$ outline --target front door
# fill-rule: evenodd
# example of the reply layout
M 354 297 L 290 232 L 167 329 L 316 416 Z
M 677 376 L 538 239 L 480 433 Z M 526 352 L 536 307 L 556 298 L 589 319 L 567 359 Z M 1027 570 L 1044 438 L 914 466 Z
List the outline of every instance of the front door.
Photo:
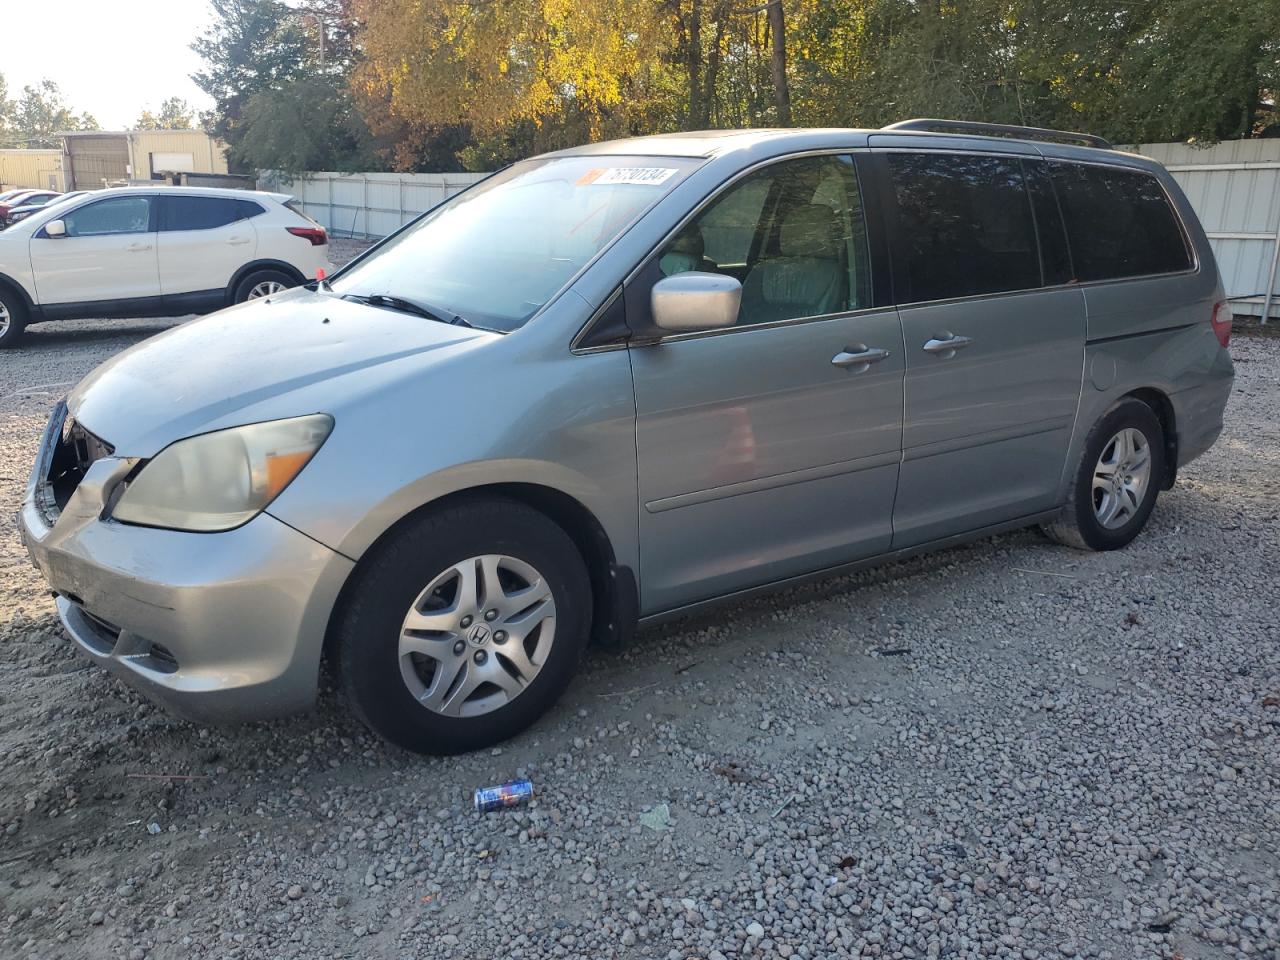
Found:
M 62 237 L 48 237 L 43 227 L 32 236 L 29 249 L 38 297 L 43 305 L 92 303 L 100 313 L 104 302 L 156 298 L 160 295 L 156 237 L 152 217 L 153 196 L 140 194 L 113 196 L 79 206 L 61 216 L 66 232 Z
M 1079 397 L 1086 331 L 1083 294 L 1070 281 L 1064 232 L 1040 161 L 1008 156 L 900 151 L 881 154 L 876 167 L 887 182 L 883 189 L 905 345 L 906 383 L 902 468 L 894 514 L 894 548 L 908 547 L 1030 515 L 1055 507 Z
M 725 273 L 743 280 L 743 302 L 736 326 L 703 333 L 680 334 L 630 349 L 636 398 L 642 608 L 645 615 L 858 559 L 888 549 L 899 462 L 904 368 L 901 331 L 895 311 L 873 298 L 867 233 L 855 170 L 850 157 L 834 155 L 779 161 L 730 185 L 656 254 L 627 289 L 628 320 L 647 309 L 649 288 L 662 276 L 688 270 Z

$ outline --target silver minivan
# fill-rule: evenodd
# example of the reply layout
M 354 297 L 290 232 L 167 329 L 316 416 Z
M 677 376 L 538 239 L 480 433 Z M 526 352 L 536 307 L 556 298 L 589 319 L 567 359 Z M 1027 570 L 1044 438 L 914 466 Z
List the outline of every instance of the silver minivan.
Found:
M 180 713 L 210 721 L 278 715 L 312 705 L 323 658 L 355 711 L 379 734 L 410 750 L 448 754 L 493 744 L 531 725 L 566 688 L 588 643 L 622 644 L 637 626 L 761 590 L 1032 524 L 1079 549 L 1114 550 L 1135 538 L 1178 471 L 1217 439 L 1232 381 L 1229 310 L 1206 237 L 1178 186 L 1158 164 L 1086 135 L 939 121 L 910 121 L 880 130 L 759 130 L 670 135 L 588 145 L 513 164 L 430 211 L 324 281 L 192 321 L 123 352 L 88 376 L 50 418 L 21 512 L 21 531 L 71 637 L 90 657 Z

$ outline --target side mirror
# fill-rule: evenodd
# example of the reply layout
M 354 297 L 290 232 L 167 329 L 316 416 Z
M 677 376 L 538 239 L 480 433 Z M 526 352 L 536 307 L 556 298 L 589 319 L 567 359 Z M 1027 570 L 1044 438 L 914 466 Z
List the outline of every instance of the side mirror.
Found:
M 665 331 L 685 332 L 733 326 L 737 321 L 742 293 L 742 285 L 736 278 L 720 274 L 703 272 L 685 272 L 668 277 L 655 284 L 651 292 L 651 312 L 656 325 Z
M 43 229 L 47 236 L 51 238 L 60 238 L 66 236 L 66 228 L 63 219 L 54 219 L 45 224 Z

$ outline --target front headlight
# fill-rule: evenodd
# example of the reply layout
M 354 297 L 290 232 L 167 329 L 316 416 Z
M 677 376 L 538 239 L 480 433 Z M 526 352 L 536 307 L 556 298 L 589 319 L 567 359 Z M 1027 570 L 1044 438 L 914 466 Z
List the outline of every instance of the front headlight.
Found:
M 333 427 L 333 418 L 319 414 L 292 419 L 253 424 L 209 433 L 175 442 L 146 464 L 126 488 L 112 510 L 113 518 L 122 522 L 190 531 L 208 532 L 232 529 L 252 519 L 283 491 L 321 447 Z

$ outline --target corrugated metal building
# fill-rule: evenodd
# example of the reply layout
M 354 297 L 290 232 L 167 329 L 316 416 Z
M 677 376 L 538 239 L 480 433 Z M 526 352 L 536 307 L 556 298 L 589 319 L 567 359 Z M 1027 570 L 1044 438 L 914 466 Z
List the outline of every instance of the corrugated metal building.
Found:
M 1228 141 L 1205 147 L 1175 143 L 1157 143 L 1126 147 L 1164 163 L 1186 193 L 1210 239 L 1228 295 L 1235 298 L 1234 309 L 1237 314 L 1261 317 L 1268 287 L 1273 291 L 1269 317 L 1273 320 L 1280 317 L 1280 290 L 1277 264 L 1280 259 L 1280 138 Z
M 184 173 L 227 174 L 226 147 L 201 130 L 134 130 L 113 132 L 96 131 L 70 132 L 64 134 L 63 166 L 67 173 L 67 189 L 97 189 L 109 184 L 160 179 L 162 174 Z
M 0 191 L 21 187 L 39 189 L 62 190 L 66 189 L 63 167 L 63 155 L 60 149 L 0 149 Z

